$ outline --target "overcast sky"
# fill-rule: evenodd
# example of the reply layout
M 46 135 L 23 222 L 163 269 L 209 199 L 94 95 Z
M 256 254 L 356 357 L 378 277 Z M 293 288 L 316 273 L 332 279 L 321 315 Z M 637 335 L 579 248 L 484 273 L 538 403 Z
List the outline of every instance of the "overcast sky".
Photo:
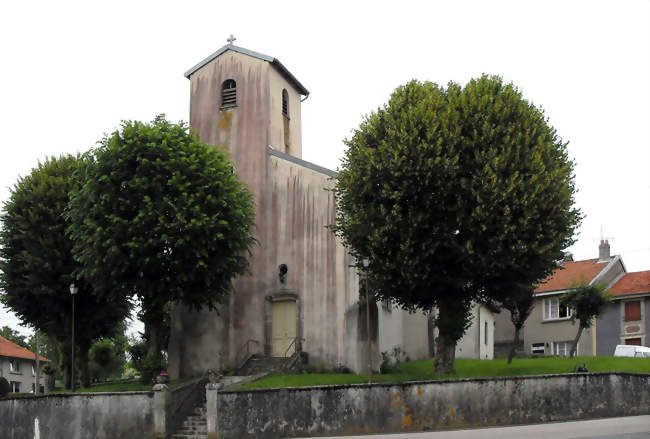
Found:
M 387 101 L 394 88 L 412 79 L 463 83 L 484 73 L 498 74 L 517 85 L 527 99 L 542 107 L 562 138 L 569 142 L 569 152 L 576 164 L 577 203 L 586 216 L 572 251 L 577 259 L 596 258 L 601 234 L 610 241 L 613 254 L 621 254 L 628 271 L 650 270 L 650 2 L 646 0 L 589 1 L 339 1 L 316 2 L 300 1 L 194 1 L 174 2 L 136 0 L 103 2 L 3 2 L 0 6 L 1 61 L 0 78 L 0 203 L 6 200 L 15 181 L 47 156 L 88 151 L 103 135 L 116 129 L 122 119 L 150 120 L 160 112 L 172 120 L 189 120 L 189 82 L 182 73 L 225 44 L 232 32 L 237 45 L 278 58 L 312 94 L 302 105 L 303 159 L 336 170 L 344 151 L 343 141 L 368 113 Z M 0 325 L 18 326 L 18 320 L 8 312 L 0 308 Z

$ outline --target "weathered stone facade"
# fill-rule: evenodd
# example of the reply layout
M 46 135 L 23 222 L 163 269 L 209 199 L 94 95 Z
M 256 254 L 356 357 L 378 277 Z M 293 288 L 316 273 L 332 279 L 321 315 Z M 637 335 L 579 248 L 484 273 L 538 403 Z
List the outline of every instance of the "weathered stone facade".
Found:
M 347 312 L 357 304 L 359 276 L 351 266 L 354 262 L 327 227 L 334 222 L 335 210 L 333 195 L 328 190 L 334 172 L 301 160 L 301 96 L 309 93 L 277 60 L 233 46 L 224 46 L 218 55 L 208 59 L 196 70 L 188 74 L 191 86 L 190 124 L 203 141 L 228 152 L 239 176 L 248 186 L 256 201 L 256 238 L 259 243 L 250 259 L 251 274 L 237 279 L 234 284 L 236 293 L 216 312 L 192 312 L 182 307 L 173 310 L 171 339 L 169 349 L 169 370 L 173 377 L 197 375 L 209 368 L 225 365 L 236 366 L 243 350 L 266 354 L 273 352 L 273 306 L 281 301 L 295 301 L 295 327 L 291 327 L 284 343 L 290 351 L 288 339 L 297 338 L 312 363 L 321 363 L 329 366 L 344 365 L 358 370 L 362 349 L 358 349 L 358 314 Z M 221 108 L 221 85 L 229 79 L 236 81 L 236 106 Z M 280 281 L 278 269 L 284 263 L 288 270 L 284 283 Z M 373 352 L 378 367 L 379 352 Z

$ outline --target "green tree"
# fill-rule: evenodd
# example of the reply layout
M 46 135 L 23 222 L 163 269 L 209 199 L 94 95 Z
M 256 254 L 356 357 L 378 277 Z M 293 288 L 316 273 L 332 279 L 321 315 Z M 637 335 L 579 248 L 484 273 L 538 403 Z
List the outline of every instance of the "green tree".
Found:
M 21 334 L 16 330 L 8 326 L 3 326 L 0 330 L 0 336 L 24 348 L 29 349 L 29 344 L 26 336 Z
M 255 241 L 251 233 L 254 222 L 252 195 L 238 179 L 225 155 L 200 141 L 184 123 L 172 124 L 161 115 L 150 123 L 124 121 L 120 130 L 104 138 L 89 156 L 87 164 L 78 174 L 83 183 L 73 194 L 68 215 L 71 221 L 69 231 L 75 243 L 74 253 L 82 268 L 77 272 L 102 294 L 123 298 L 135 295 L 142 306 L 140 316 L 144 323 L 150 364 L 162 364 L 163 328 L 170 302 L 178 302 L 195 309 L 203 307 L 213 309 L 226 298 L 230 291 L 232 277 L 248 272 L 248 251 Z
M 560 306 L 569 308 L 572 312 L 571 320 L 575 323 L 577 319 L 579 323 L 578 331 L 572 345 L 570 353 L 571 358 L 575 357 L 578 343 L 584 329 L 590 328 L 595 320 L 601 313 L 604 308 L 611 300 L 606 290 L 606 286 L 602 284 L 596 284 L 584 285 L 584 284 L 571 289 L 561 297 Z
M 509 311 L 511 321 L 515 329 L 512 343 L 508 355 L 507 363 L 511 364 L 513 358 L 520 341 L 520 334 L 523 327 L 533 308 L 534 302 L 534 287 L 530 285 L 515 285 L 508 286 L 505 294 L 500 295 L 499 299 L 502 301 L 499 304 L 501 308 Z
M 105 380 L 109 378 L 120 378 L 125 369 L 126 363 L 125 350 L 113 339 L 103 339 L 94 343 L 90 349 L 89 354 L 89 373 L 92 381 L 101 380 Z
M 44 357 L 50 361 L 51 366 L 55 368 L 59 366 L 59 344 L 54 337 L 50 336 L 47 334 L 39 332 L 39 347 L 40 355 Z M 33 333 L 29 336 L 28 345 L 29 345 L 28 349 L 34 353 L 36 350 L 36 340 L 35 333 Z
M 87 352 L 94 339 L 112 335 L 116 323 L 124 319 L 129 307 L 128 301 L 97 295 L 87 282 L 73 276 L 79 265 L 72 258 L 72 241 L 65 233 L 68 223 L 63 215 L 69 200 L 69 193 L 75 186 L 73 174 L 83 161 L 77 157 L 63 156 L 59 158 L 50 158 L 33 169 L 29 175 L 19 179 L 12 190 L 9 200 L 5 202 L 0 233 L 0 301 L 14 312 L 25 325 L 33 327 L 53 337 L 59 342 L 65 371 L 64 378 L 68 387 L 71 360 L 72 298 L 68 287 L 73 281 L 80 287 L 76 298 L 75 335 L 82 380 L 87 381 L 87 375 L 83 374 L 87 360 Z
M 367 116 L 346 144 L 348 148 L 334 188 L 338 208 L 336 222 L 332 228 L 357 259 L 370 258 L 368 272 L 371 285 L 381 299 L 388 299 L 408 309 L 438 310 L 436 320 L 440 335 L 436 344 L 435 373 L 453 372 L 454 346 L 466 330 L 472 301 L 484 298 L 501 302 L 511 284 L 533 285 L 551 273 L 563 250 L 573 242 L 572 235 L 582 216 L 574 205 L 573 164 L 567 155 L 566 146 L 548 124 L 543 112 L 525 100 L 515 87 L 494 76 L 483 76 L 462 87 L 452 82 L 445 89 L 433 83 L 413 81 L 397 89 L 386 105 Z

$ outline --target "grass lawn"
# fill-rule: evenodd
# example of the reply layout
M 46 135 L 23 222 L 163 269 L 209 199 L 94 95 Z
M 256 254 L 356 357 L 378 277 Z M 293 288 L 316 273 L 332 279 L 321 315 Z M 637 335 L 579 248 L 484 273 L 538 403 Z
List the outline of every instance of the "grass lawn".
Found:
M 375 382 L 396 382 L 443 379 L 532 375 L 553 374 L 573 372 L 575 364 L 584 362 L 589 372 L 604 372 L 609 371 L 650 373 L 650 358 L 600 357 L 579 357 L 572 359 L 561 357 L 552 357 L 548 358 L 514 359 L 509 366 L 505 358 L 490 360 L 475 360 L 459 359 L 455 361 L 456 375 L 438 376 L 433 375 L 433 360 L 423 360 L 398 364 L 395 373 L 387 374 L 374 374 Z M 345 374 L 320 374 L 304 373 L 295 375 L 287 374 L 272 375 L 236 388 L 240 389 L 282 387 L 295 387 L 321 385 L 354 384 L 367 382 L 367 375 Z
M 143 391 L 152 390 L 152 384 L 143 384 L 138 380 L 134 380 L 132 381 L 110 384 L 105 384 L 83 388 L 77 388 L 76 392 L 80 393 L 93 392 L 114 392 L 137 391 Z M 171 380 L 168 385 L 171 388 L 175 387 L 186 382 L 193 380 L 195 378 L 183 378 L 175 380 Z M 52 393 L 70 393 L 70 389 L 57 389 Z

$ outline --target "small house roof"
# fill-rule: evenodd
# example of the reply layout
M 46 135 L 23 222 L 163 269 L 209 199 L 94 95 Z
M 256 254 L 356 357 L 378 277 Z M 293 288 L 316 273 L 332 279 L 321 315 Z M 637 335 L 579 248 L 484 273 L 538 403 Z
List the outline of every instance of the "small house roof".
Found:
M 565 290 L 579 285 L 583 283 L 588 284 L 602 272 L 609 264 L 611 258 L 605 261 L 594 259 L 564 262 L 561 268 L 557 269 L 548 277 L 537 286 L 535 293 L 540 293 Z
M 227 44 L 222 47 L 187 71 L 185 72 L 184 76 L 189 79 L 191 75 L 224 53 L 230 50 L 256 58 L 270 63 L 273 67 L 277 69 L 281 75 L 291 83 L 298 91 L 301 95 L 308 96 L 309 92 L 289 71 L 278 59 L 273 57 L 230 44 Z
M 650 270 L 645 271 L 626 273 L 618 279 L 609 290 L 614 297 L 635 294 L 650 294 Z
M 0 336 L 0 356 L 25 359 L 32 360 L 36 360 L 36 355 L 32 352 Z M 39 355 L 40 361 L 50 361 L 45 358 Z

